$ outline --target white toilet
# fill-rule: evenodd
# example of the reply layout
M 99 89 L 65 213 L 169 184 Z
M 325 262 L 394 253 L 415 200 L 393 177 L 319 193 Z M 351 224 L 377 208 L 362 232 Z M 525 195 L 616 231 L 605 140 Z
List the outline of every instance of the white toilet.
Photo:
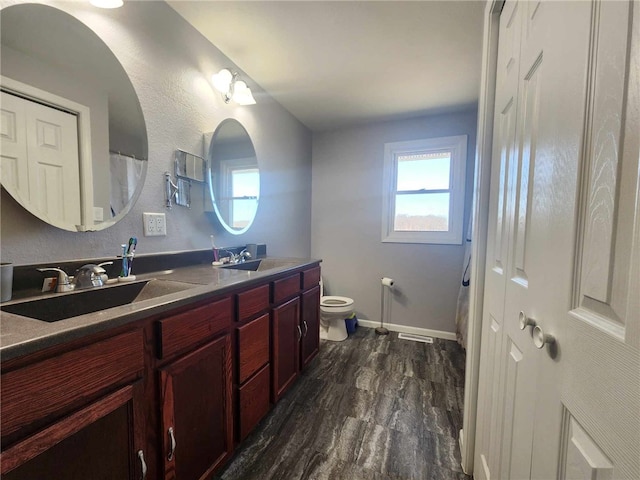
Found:
M 320 293 L 321 297 L 320 304 L 320 338 L 332 341 L 344 341 L 348 336 L 345 321 L 353 312 L 354 306 L 354 302 L 352 298 L 337 296 L 324 296 L 322 279 L 320 282 Z

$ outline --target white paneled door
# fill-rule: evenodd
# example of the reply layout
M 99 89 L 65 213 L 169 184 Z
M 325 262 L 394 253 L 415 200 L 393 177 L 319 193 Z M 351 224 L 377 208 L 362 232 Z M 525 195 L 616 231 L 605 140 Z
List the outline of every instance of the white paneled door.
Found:
M 81 221 L 77 116 L 3 91 L 2 96 L 0 146 L 2 185 L 20 202 L 30 206 L 31 211 L 35 209 L 40 217 L 52 224 L 71 225 L 80 225 Z
M 639 312 L 640 212 L 638 163 L 640 38 L 638 34 L 638 5 L 631 2 L 575 2 L 525 1 L 505 3 L 500 17 L 489 228 L 488 239 L 475 470 L 475 478 L 528 479 L 573 479 L 640 478 L 640 329 Z

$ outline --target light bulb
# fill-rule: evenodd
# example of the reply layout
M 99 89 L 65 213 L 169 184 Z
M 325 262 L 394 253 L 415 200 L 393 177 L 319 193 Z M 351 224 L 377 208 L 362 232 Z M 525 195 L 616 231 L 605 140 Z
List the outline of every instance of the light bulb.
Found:
M 250 89 L 249 89 L 244 81 L 236 81 L 235 86 L 233 100 L 240 105 L 252 105 L 256 103 L 255 99 L 254 99 Z
M 90 0 L 90 4 L 96 7 L 106 9 L 111 9 L 118 8 L 123 6 L 123 0 Z
M 223 93 L 228 93 L 233 76 L 230 70 L 226 69 L 222 69 L 221 71 L 216 74 L 212 75 L 211 80 L 214 87 L 219 91 Z

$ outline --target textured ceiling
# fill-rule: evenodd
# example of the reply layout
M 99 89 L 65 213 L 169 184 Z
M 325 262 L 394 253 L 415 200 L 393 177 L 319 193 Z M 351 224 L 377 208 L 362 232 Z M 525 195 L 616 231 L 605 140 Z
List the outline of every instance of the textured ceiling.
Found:
M 249 85 L 258 84 L 311 130 L 319 131 L 376 120 L 402 118 L 425 114 L 465 109 L 478 102 L 484 1 L 450 1 L 168 1 L 169 5 L 204 35 L 251 78 Z

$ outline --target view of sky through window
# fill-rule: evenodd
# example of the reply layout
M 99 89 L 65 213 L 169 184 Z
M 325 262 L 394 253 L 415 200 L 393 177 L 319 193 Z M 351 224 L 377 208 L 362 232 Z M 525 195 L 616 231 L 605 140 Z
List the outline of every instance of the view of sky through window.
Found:
M 251 169 L 237 169 L 232 172 L 232 195 L 233 199 L 232 210 L 232 224 L 234 228 L 244 228 L 252 220 L 259 191 L 259 174 L 258 169 L 253 168 Z M 242 198 L 244 197 L 253 197 L 251 198 Z
M 451 155 L 449 151 L 434 153 L 421 153 L 398 156 L 397 163 L 396 196 L 394 226 L 395 231 L 447 231 L 449 227 L 450 193 L 441 191 L 450 189 L 451 165 Z

